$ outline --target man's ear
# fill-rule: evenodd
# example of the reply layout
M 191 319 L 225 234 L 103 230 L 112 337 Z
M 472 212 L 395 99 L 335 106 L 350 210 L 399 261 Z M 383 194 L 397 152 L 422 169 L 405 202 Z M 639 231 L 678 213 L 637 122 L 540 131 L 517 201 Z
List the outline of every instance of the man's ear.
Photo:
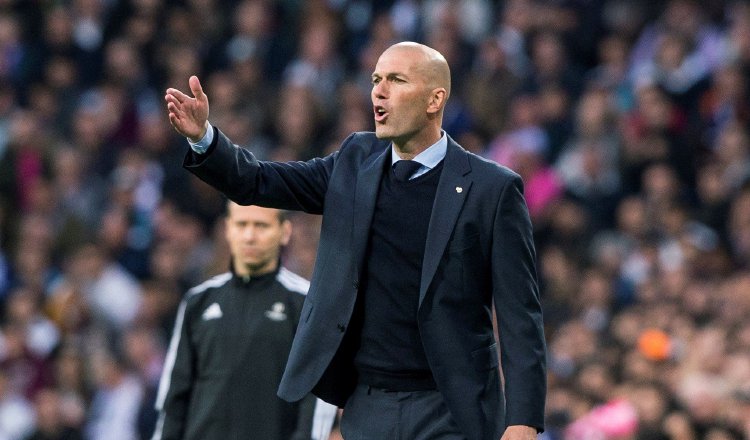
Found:
M 292 232 L 292 225 L 291 221 L 287 219 L 288 220 L 284 220 L 281 226 L 282 228 L 282 234 L 281 238 L 280 243 L 282 246 L 286 246 L 289 242 L 291 238 Z
M 444 106 L 447 94 L 446 88 L 437 88 L 432 90 L 429 99 L 427 111 L 428 114 L 434 114 L 440 112 Z

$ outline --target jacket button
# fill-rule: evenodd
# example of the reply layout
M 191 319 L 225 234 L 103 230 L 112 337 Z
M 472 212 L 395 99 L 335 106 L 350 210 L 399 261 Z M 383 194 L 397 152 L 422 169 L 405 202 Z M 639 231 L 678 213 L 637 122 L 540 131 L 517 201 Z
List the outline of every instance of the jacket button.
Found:
M 346 328 L 347 327 L 343 324 L 338 323 L 337 326 L 338 329 L 341 333 L 345 332 Z

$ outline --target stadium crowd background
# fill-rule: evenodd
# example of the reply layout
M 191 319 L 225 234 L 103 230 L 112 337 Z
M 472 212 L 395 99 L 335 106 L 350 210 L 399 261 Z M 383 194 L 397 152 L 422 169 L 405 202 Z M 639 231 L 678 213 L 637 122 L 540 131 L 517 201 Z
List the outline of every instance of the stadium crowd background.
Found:
M 130 0 L 0 0 L 0 439 L 146 439 L 153 432 L 155 392 L 178 300 L 188 287 L 228 268 L 229 257 L 221 235 L 223 198 L 180 168 L 187 143 L 169 127 L 162 97 L 167 86 L 187 90 L 187 77 L 198 73 L 211 100 L 211 121 L 239 144 L 270 160 L 303 160 L 332 151 L 350 131 L 372 129 L 369 76 L 379 53 L 395 41 L 416 40 L 440 50 L 451 64 L 454 84 L 443 127 L 462 146 L 511 167 L 523 176 L 536 239 L 549 351 L 548 439 L 719 440 L 750 438 L 750 5 L 746 1 L 636 0 L 422 0 L 369 1 L 359 0 Z M 289 268 L 309 277 L 314 262 L 319 218 L 294 214 L 295 234 L 283 260 Z

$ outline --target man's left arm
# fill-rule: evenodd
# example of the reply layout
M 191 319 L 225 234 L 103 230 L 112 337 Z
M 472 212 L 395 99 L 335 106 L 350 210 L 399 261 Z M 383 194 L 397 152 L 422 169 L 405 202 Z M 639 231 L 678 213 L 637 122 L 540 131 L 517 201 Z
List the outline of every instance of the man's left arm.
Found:
M 521 178 L 514 174 L 504 186 L 497 205 L 493 234 L 492 259 L 492 283 L 499 333 L 506 402 L 506 420 L 502 421 L 508 428 L 502 440 L 524 440 L 536 437 L 536 432 L 544 430 L 544 406 L 546 395 L 546 350 L 543 330 L 542 313 L 536 271 L 536 259 L 531 222 L 523 195 L 523 184 Z

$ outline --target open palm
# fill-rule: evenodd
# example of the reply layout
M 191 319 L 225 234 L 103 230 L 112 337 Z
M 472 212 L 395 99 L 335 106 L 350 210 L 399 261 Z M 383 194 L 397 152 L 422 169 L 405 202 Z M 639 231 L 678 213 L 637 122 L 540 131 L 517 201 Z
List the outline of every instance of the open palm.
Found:
M 209 106 L 208 99 L 201 86 L 199 79 L 195 76 L 189 77 L 189 84 L 193 97 L 173 88 L 167 89 L 165 97 L 167 104 L 168 115 L 170 122 L 177 132 L 195 142 L 200 140 L 205 134 L 208 124 Z

